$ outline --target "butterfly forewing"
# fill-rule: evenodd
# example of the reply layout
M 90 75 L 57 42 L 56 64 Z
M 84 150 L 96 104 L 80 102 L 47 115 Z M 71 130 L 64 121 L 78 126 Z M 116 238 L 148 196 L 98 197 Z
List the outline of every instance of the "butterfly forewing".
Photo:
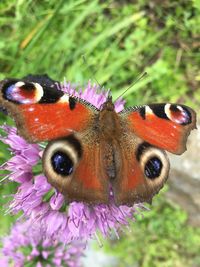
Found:
M 1 82 L 0 87 L 1 91 L 0 96 L 0 105 L 6 109 L 15 120 L 20 135 L 30 142 L 34 142 L 47 141 L 66 136 L 67 135 L 74 131 L 80 131 L 87 128 L 89 124 L 93 121 L 97 109 L 86 102 L 80 102 L 78 98 L 72 97 L 64 93 L 55 86 L 46 86 L 47 78 L 45 78 L 45 85 L 34 82 L 12 79 L 5 80 Z
M 183 105 L 169 104 L 168 103 L 164 104 L 154 104 L 143 106 L 133 110 L 130 108 L 120 113 L 121 116 L 128 121 L 129 127 L 137 136 L 155 146 L 168 151 L 175 154 L 182 154 L 186 149 L 186 144 L 187 138 L 191 130 L 196 127 L 196 113 L 192 109 L 188 107 Z

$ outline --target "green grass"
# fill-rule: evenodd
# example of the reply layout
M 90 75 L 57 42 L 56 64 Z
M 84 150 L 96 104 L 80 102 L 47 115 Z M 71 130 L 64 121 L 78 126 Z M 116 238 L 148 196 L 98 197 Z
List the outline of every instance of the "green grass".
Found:
M 92 78 L 88 66 L 92 68 L 98 81 L 107 88 L 111 88 L 115 97 L 131 84 L 145 69 L 148 73 L 148 77 L 129 90 L 126 95 L 130 105 L 153 101 L 178 101 L 199 105 L 200 97 L 198 92 L 200 75 L 198 66 L 200 62 L 198 36 L 200 19 L 198 5 L 198 1 L 180 1 L 166 1 L 159 6 L 153 0 L 150 5 L 147 1 L 140 1 L 136 4 L 126 1 L 55 1 L 48 2 L 32 1 L 20 1 L 2 1 L 0 8 L 0 24 L 1 28 L 0 53 L 1 67 L 0 78 L 7 76 L 20 77 L 32 73 L 47 73 L 55 79 L 62 80 L 64 76 L 69 80 L 83 85 L 88 79 Z M 87 58 L 87 65 L 83 62 L 82 55 Z
M 125 1 L 69 0 L 55 1 L 6 0 L 0 2 L 0 79 L 7 77 L 22 77 L 28 74 L 47 73 L 56 80 L 63 80 L 64 76 L 69 81 L 82 85 L 86 84 L 89 79 L 94 80 L 90 67 L 95 72 L 95 76 L 99 83 L 111 89 L 115 98 L 134 82 L 140 74 L 147 70 L 147 76 L 128 90 L 125 96 L 128 106 L 156 102 L 177 102 L 189 105 L 199 111 L 200 103 L 200 40 L 200 9 L 199 0 L 188 1 L 184 0 L 178 1 L 159 1 L 153 0 Z M 187 225 L 185 213 L 178 208 L 172 207 L 158 195 L 156 205 L 145 219 L 141 219 L 133 228 L 133 235 L 126 236 L 112 248 L 119 253 L 123 264 L 136 263 L 143 267 L 196 266 L 200 263 L 195 263 L 199 253 L 197 249 L 198 232 Z M 14 219 L 10 216 L 5 216 L 1 210 L 0 234 L 5 235 Z M 6 202 L 3 196 L 14 192 L 14 185 L 4 183 L 0 188 L 0 196 L 1 205 Z M 4 162 L 9 156 L 6 147 L 1 144 L 0 162 Z M 12 123 L 8 117 L 0 114 L 0 123 L 6 122 Z M 87 64 L 83 60 L 84 54 Z M 188 254 L 183 252 L 188 250 Z
M 187 214 L 177 206 L 174 204 L 165 200 L 163 192 L 159 196 L 155 197 L 150 211 L 144 212 L 144 217 L 138 216 L 136 222 L 132 223 L 131 230 L 122 235 L 119 241 L 115 239 L 107 243 L 104 247 L 106 252 L 117 257 L 119 263 L 116 267 L 137 267 L 135 266 L 144 267 L 167 267 L 200 266 L 200 256 L 199 252 L 200 236 L 200 229 L 193 228 L 187 224 Z

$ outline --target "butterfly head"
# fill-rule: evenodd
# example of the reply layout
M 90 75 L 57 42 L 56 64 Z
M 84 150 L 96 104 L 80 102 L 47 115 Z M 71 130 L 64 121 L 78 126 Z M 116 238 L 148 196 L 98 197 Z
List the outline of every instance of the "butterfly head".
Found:
M 114 111 L 115 107 L 113 101 L 112 102 L 112 97 L 110 94 L 107 98 L 106 102 L 103 103 L 101 107 L 101 110 Z

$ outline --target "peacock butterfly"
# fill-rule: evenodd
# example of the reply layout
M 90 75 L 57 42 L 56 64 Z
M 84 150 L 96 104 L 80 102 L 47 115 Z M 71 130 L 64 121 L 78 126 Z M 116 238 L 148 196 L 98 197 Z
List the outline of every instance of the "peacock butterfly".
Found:
M 165 150 L 175 154 L 182 154 L 186 149 L 186 142 L 190 131 L 196 127 L 196 113 L 188 106 L 167 103 L 130 107 L 116 114 L 112 97 L 108 96 L 106 102 L 98 109 L 86 101 L 58 90 L 57 84 L 46 75 L 30 75 L 20 80 L 16 79 L 6 79 L 0 82 L 0 105 L 14 118 L 19 134 L 29 142 L 49 141 L 42 156 L 43 170 L 50 183 L 69 200 L 84 201 L 90 203 L 108 203 L 111 187 L 116 205 L 125 204 L 129 205 L 139 202 L 151 202 L 152 198 L 162 187 L 168 177 L 169 169 L 169 162 Z

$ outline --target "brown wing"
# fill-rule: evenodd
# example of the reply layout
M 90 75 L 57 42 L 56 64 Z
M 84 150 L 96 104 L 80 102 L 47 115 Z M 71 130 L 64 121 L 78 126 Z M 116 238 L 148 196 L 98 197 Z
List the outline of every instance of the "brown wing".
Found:
M 64 139 L 52 141 L 48 145 L 43 156 L 43 168 L 49 182 L 56 188 L 65 195 L 66 199 L 70 201 L 83 201 L 94 204 L 101 203 L 108 203 L 109 189 L 108 180 L 104 169 L 102 165 L 102 157 L 99 142 L 99 135 L 90 129 L 89 128 L 87 132 L 78 133 L 68 136 Z M 58 164 L 59 158 L 60 156 L 60 164 Z M 63 159 L 63 166 L 62 163 L 62 157 Z
M 116 164 L 118 169 L 117 173 L 116 178 L 113 182 L 113 189 L 114 193 L 115 201 L 118 205 L 124 204 L 133 205 L 134 203 L 147 202 L 151 202 L 153 197 L 163 186 L 165 182 L 168 177 L 169 169 L 169 162 L 166 154 L 164 151 L 157 148 L 142 140 L 132 133 L 130 132 L 125 135 L 121 137 L 120 142 L 118 146 L 118 151 L 120 162 Z

